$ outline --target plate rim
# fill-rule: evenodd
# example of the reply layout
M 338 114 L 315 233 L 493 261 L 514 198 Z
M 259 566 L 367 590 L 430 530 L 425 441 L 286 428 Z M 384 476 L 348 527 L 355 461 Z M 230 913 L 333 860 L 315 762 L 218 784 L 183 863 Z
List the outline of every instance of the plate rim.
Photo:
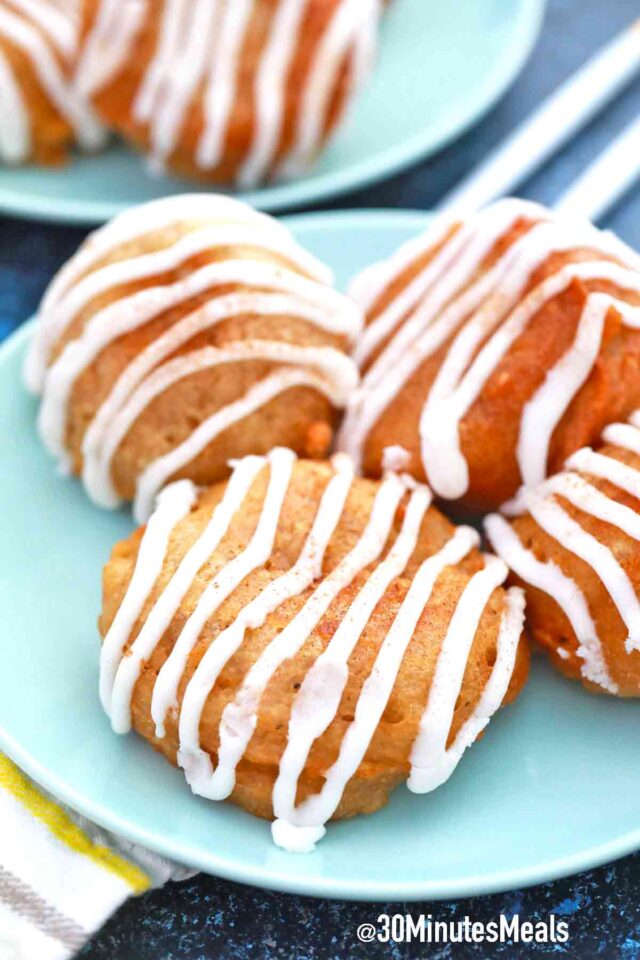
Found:
M 370 902 L 439 900 L 455 900 L 516 890 L 568 877 L 603 865 L 640 850 L 640 828 L 611 841 L 599 844 L 568 857 L 563 857 L 532 867 L 501 871 L 453 880 L 437 879 L 410 881 L 360 882 L 319 877 L 307 878 L 287 876 L 284 871 L 275 871 L 263 866 L 245 866 L 215 854 L 189 849 L 188 859 L 184 857 L 185 849 L 169 837 L 159 838 L 142 827 L 132 828 L 129 822 L 110 812 L 101 805 L 97 806 L 89 802 L 22 750 L 13 738 L 0 728 L 0 749 L 24 772 L 56 798 L 101 827 L 156 852 L 176 862 L 220 878 L 268 890 L 300 896 Z
M 419 129 L 409 138 L 347 167 L 325 173 L 314 173 L 289 183 L 274 185 L 231 194 L 261 210 L 275 212 L 327 201 L 353 191 L 359 191 L 391 177 L 430 157 L 461 136 L 482 119 L 515 82 L 529 58 L 539 38 L 548 0 L 519 0 L 521 11 L 516 30 L 505 54 L 487 82 L 478 86 L 464 103 L 464 108 L 440 123 L 435 133 Z M 91 226 L 107 221 L 130 205 L 100 200 L 57 199 L 53 196 L 34 197 L 0 185 L 0 214 L 69 226 Z M 184 191 L 189 190 L 189 181 L 184 182 Z M 212 184 L 209 189 L 216 190 L 216 185 Z
M 288 876 L 286 871 L 258 865 L 244 865 L 211 851 L 188 848 L 167 836 L 160 836 L 113 813 L 101 803 L 86 798 L 22 748 L 16 738 L 0 727 L 0 749 L 38 783 L 60 800 L 99 825 L 170 858 L 225 879 L 279 892 L 333 899 L 362 900 L 374 902 L 458 899 L 518 889 L 557 879 L 590 869 L 640 850 L 640 827 L 600 844 L 595 844 L 573 854 L 538 864 L 450 880 L 437 878 L 405 881 L 351 881 L 332 878 Z M 286 225 L 302 232 L 312 228 L 331 229 L 349 222 L 360 226 L 364 223 L 418 229 L 428 221 L 431 215 L 427 211 L 409 210 L 374 209 L 308 213 L 283 218 Z M 0 346 L 0 364 L 9 355 L 19 350 L 29 335 L 34 321 L 27 321 L 19 326 Z

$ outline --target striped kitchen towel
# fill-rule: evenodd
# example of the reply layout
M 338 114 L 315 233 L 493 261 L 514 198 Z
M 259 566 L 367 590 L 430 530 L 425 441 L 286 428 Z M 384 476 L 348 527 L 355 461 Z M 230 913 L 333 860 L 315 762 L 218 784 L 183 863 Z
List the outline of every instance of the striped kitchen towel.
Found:
M 191 872 L 154 854 L 107 833 L 58 803 L 34 784 L 7 758 L 0 753 L 0 960 L 65 960 L 75 954 L 85 942 L 127 898 L 172 879 L 185 879 Z

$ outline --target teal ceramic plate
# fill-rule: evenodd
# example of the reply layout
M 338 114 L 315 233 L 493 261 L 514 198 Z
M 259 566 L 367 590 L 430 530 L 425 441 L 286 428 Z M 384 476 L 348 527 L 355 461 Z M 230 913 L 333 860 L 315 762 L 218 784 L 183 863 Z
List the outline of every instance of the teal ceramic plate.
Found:
M 380 61 L 374 78 L 317 166 L 303 179 L 267 187 L 241 196 L 255 206 L 271 210 L 307 205 L 382 179 L 438 149 L 478 119 L 506 89 L 524 64 L 538 33 L 545 0 L 455 0 L 455 16 L 451 15 L 451 0 L 395 0 L 385 22 Z M 37 167 L 0 171 L 0 210 L 8 213 L 71 223 L 92 223 L 109 219 L 127 205 L 186 190 L 184 181 L 149 176 L 139 158 L 121 145 L 100 156 L 79 158 L 59 172 Z
M 136 736 L 116 737 L 100 708 L 97 692 L 98 637 L 95 624 L 100 602 L 100 570 L 114 542 L 133 528 L 127 513 L 106 513 L 90 505 L 77 482 L 58 476 L 37 441 L 34 428 L 35 405 L 20 386 L 20 366 L 29 330 L 22 330 L 0 350 L 0 584 L 0 747 L 56 795 L 101 824 L 177 860 L 228 878 L 298 893 L 368 899 L 415 899 L 462 896 L 530 884 L 584 869 L 640 848 L 640 765 L 638 761 L 639 702 L 622 702 L 586 694 L 579 685 L 565 681 L 540 660 L 520 700 L 495 718 L 483 740 L 470 749 L 450 781 L 432 795 L 414 796 L 402 786 L 381 813 L 330 826 L 316 853 L 307 856 L 283 853 L 272 845 L 269 825 L 231 806 L 194 798 L 181 775 Z M 425 225 L 424 215 L 367 213 L 306 216 L 289 221 L 303 244 L 335 266 L 342 284 L 353 271 L 389 252 Z

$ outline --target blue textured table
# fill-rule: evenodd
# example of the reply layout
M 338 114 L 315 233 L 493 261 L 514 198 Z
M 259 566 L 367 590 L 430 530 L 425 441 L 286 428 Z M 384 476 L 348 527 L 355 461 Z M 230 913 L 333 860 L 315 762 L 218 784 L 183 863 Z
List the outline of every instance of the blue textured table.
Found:
M 339 960 L 346 957 L 431 956 L 440 958 L 543 957 L 561 954 L 584 960 L 592 957 L 640 960 L 640 859 L 639 855 L 579 876 L 522 891 L 455 902 L 427 904 L 369 904 L 314 900 L 270 893 L 203 876 L 149 894 L 126 905 L 81 954 L 82 960 L 199 960 L 210 957 Z M 596 47 L 640 13 L 639 0 L 551 0 L 540 44 L 523 75 L 505 98 L 474 130 L 430 161 L 386 183 L 342 200 L 340 206 L 428 208 L 497 142 Z M 570 940 L 567 945 L 440 946 L 360 944 L 355 934 L 359 923 L 375 921 L 380 913 L 430 913 L 439 920 L 491 920 L 502 914 L 535 921 L 554 913 L 569 923 Z M 54 270 L 73 252 L 84 231 L 5 220 L 0 220 L 0 339 L 31 314 Z M 640 109 L 639 80 L 598 120 L 520 191 L 525 195 L 551 203 L 578 172 Z M 640 249 L 640 190 L 624 199 L 605 224 Z M 570 816 L 570 811 L 560 809 L 557 816 Z

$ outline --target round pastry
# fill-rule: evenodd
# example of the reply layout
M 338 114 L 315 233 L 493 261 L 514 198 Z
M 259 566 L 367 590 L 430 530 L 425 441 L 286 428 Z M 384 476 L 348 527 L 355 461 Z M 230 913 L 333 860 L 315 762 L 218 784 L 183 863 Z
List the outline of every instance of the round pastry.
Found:
M 323 456 L 331 444 L 334 419 L 358 381 L 357 368 L 345 352 L 362 324 L 357 306 L 331 288 L 331 272 L 298 246 L 280 223 L 226 197 L 194 195 L 168 198 L 129 210 L 92 235 L 53 280 L 42 302 L 25 369 L 26 385 L 43 396 L 38 423 L 43 442 L 66 469 L 80 475 L 92 500 L 107 507 L 134 498 L 137 518 L 148 516 L 158 490 L 173 478 L 189 477 L 201 485 L 228 476 L 228 460 L 283 444 L 309 456 Z
M 187 4 L 178 0 L 84 0 L 84 44 L 76 78 L 78 89 L 92 100 L 102 118 L 151 157 L 152 169 L 169 169 L 185 175 L 220 183 L 236 182 L 245 188 L 275 176 L 294 174 L 312 163 L 370 70 L 376 51 L 380 0 L 193 0 Z
M 231 799 L 259 817 L 274 818 L 273 838 L 288 849 L 307 850 L 323 835 L 326 820 L 377 810 L 403 778 L 414 792 L 429 792 L 446 780 L 500 705 L 513 699 L 525 682 L 529 657 L 521 639 L 524 598 L 519 588 L 501 589 L 508 571 L 502 560 L 478 553 L 478 534 L 469 527 L 454 528 L 432 505 L 429 489 L 391 472 L 380 482 L 355 477 L 351 459 L 339 453 L 331 462 L 297 461 L 293 452 L 279 447 L 264 457 L 250 456 L 236 463 L 230 479 L 199 495 L 190 481 L 179 481 L 164 489 L 148 525 L 115 547 L 103 578 L 101 699 L 117 733 L 133 728 L 184 771 L 193 792 L 212 799 Z
M 353 296 L 367 313 L 367 324 L 354 353 L 363 373 L 361 388 L 353 397 L 341 433 L 340 447 L 351 453 L 369 475 L 381 475 L 384 449 L 393 446 L 409 472 L 428 483 L 439 497 L 460 502 L 465 508 L 486 510 L 498 507 L 514 495 L 522 483 L 532 487 L 560 468 L 569 454 L 595 441 L 606 424 L 630 414 L 640 403 L 640 257 L 613 236 L 584 223 L 558 219 L 536 204 L 508 199 L 465 218 L 439 217 L 422 237 L 406 245 L 388 260 L 365 271 L 353 283 Z
M 509 523 L 498 514 L 486 518 L 486 528 L 493 547 L 509 566 L 527 594 L 527 621 L 533 638 L 550 652 L 554 664 L 571 677 L 581 678 L 587 687 L 627 697 L 640 697 L 640 415 L 634 415 L 630 424 L 612 424 L 603 431 L 603 444 L 596 449 L 582 448 L 568 459 L 565 470 L 521 495 L 522 507 L 528 512 Z
M 78 26 L 77 0 L 0 0 L 0 162 L 17 165 L 31 160 L 47 164 L 60 164 L 75 141 L 85 149 L 97 149 L 103 143 L 103 132 L 90 109 L 75 92 L 68 76 L 77 52 Z

